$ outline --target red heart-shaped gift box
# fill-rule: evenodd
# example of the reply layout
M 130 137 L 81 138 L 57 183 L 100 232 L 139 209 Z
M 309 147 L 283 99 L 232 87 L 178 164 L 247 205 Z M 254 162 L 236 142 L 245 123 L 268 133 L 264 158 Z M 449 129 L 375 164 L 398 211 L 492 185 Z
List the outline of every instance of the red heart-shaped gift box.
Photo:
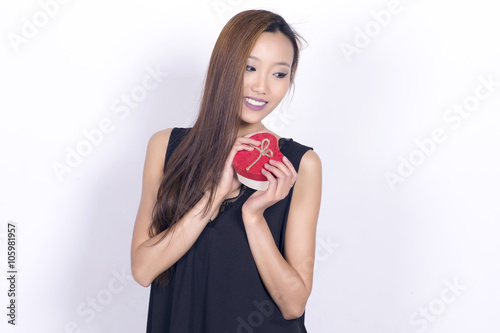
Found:
M 263 132 L 252 135 L 250 138 L 260 141 L 261 145 L 257 147 L 253 146 L 255 148 L 251 151 L 242 150 L 238 152 L 233 159 L 233 166 L 240 182 L 248 187 L 258 190 L 264 191 L 268 188 L 269 182 L 265 176 L 261 172 L 262 168 L 271 159 L 279 161 L 282 161 L 283 155 L 279 150 L 278 142 L 275 136 L 267 132 Z

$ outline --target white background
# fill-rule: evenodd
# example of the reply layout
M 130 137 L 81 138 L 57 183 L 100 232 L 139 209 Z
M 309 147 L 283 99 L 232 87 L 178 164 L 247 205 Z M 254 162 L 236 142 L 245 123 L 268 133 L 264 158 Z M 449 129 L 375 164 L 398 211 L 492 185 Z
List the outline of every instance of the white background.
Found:
M 387 1 L 263 1 L 251 0 L 167 1 L 151 0 L 65 1 L 48 17 L 40 5 L 51 1 L 1 1 L 0 8 L 0 157 L 0 231 L 2 275 L 0 280 L 1 330 L 11 332 L 145 332 L 149 290 L 130 280 L 129 248 L 141 187 L 141 179 L 147 141 L 154 132 L 169 127 L 189 127 L 195 119 L 208 60 L 217 36 L 228 19 L 241 10 L 259 8 L 277 11 L 308 41 L 299 65 L 295 95 L 266 119 L 270 129 L 314 148 L 323 161 L 324 189 L 317 236 L 317 257 L 313 291 L 305 313 L 309 332 L 330 333 L 499 332 L 500 294 L 499 190 L 500 52 L 498 5 L 489 0 L 459 1 L 402 0 L 395 8 Z M 17 326 L 7 325 L 6 231 L 9 220 L 17 224 L 18 268 Z M 155 68 L 168 73 L 130 112 L 116 112 L 122 94 L 140 93 L 143 79 Z M 68 152 L 79 147 L 88 153 L 58 176 L 53 164 L 67 165 Z M 95 130 L 103 120 L 113 129 L 90 145 L 83 132 Z M 465 102 L 472 111 L 461 116 L 449 113 L 454 106 Z M 429 143 L 434 130 L 441 131 L 441 142 Z M 386 174 L 398 175 L 402 177 L 390 186 Z M 388 8 L 393 10 L 390 19 L 379 12 Z M 496 83 L 487 88 L 480 82 L 489 79 Z M 347 45 L 357 50 L 349 55 L 345 52 Z M 420 149 L 415 141 L 428 143 Z M 417 166 L 405 165 L 410 158 Z M 36 22 L 35 30 L 25 27 Z M 366 28 L 371 36 L 362 38 Z

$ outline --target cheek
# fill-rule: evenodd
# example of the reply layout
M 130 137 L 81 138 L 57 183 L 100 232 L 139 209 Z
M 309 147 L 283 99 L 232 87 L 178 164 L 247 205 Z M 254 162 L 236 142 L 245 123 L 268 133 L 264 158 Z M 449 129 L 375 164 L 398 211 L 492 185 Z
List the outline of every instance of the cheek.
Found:
M 278 86 L 276 91 L 278 96 L 280 96 L 280 98 L 283 98 L 286 94 L 290 87 L 290 81 L 286 81 L 284 82 L 283 82 Z

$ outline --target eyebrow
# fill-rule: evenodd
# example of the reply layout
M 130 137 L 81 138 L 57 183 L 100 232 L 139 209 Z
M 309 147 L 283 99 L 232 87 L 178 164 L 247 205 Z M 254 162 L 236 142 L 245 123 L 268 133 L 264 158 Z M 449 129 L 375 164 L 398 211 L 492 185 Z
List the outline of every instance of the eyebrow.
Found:
M 286 66 L 290 68 L 291 68 L 290 64 L 286 62 L 276 62 L 275 65 L 281 65 Z M 253 59 L 259 61 L 261 60 L 258 57 L 250 55 L 249 58 L 249 59 Z

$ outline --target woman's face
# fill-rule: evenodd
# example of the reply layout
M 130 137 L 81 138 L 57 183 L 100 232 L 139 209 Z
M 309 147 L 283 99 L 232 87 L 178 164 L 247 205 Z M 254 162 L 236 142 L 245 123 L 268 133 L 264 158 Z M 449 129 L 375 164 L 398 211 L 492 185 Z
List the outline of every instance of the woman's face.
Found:
M 243 90 L 243 103 L 241 115 L 241 119 L 243 123 L 252 124 L 258 123 L 276 108 L 285 95 L 289 88 L 290 84 L 290 74 L 294 53 L 292 43 L 283 33 L 279 32 L 274 33 L 268 32 L 264 32 L 258 38 L 247 60 L 246 70 L 244 75 Z

